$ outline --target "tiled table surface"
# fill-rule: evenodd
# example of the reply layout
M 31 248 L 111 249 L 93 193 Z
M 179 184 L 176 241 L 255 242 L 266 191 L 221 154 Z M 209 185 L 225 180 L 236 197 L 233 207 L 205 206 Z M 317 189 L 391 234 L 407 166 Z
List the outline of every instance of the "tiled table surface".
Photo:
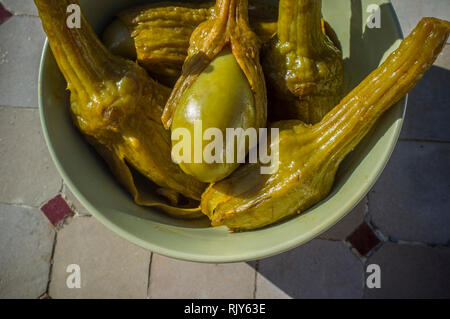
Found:
M 448 44 L 436 63 L 410 95 L 406 119 L 400 140 L 388 166 L 371 192 L 351 213 L 329 231 L 307 244 L 278 256 L 254 262 L 221 265 L 184 262 L 153 254 L 120 238 L 95 220 L 72 196 L 55 169 L 42 136 L 38 114 L 36 86 L 40 54 L 45 37 L 32 0 L 0 0 L 3 5 L 0 11 L 0 277 L 0 297 L 50 298 L 110 298 L 141 298 L 187 297 L 198 298 L 306 298 L 314 297 L 349 298 L 398 297 L 450 297 L 450 106 L 450 49 Z M 393 3 L 406 35 L 423 15 L 450 19 L 450 0 L 394 0 Z M 382 272 L 382 288 L 369 290 L 365 285 L 367 264 L 379 264 Z M 66 267 L 76 263 L 81 267 L 82 280 L 80 289 L 68 289 Z

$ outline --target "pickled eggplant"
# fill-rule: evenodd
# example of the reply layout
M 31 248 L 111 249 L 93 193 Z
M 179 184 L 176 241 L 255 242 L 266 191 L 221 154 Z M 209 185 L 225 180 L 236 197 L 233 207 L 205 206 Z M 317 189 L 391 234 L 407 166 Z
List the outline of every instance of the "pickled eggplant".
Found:
M 365 79 L 317 124 L 310 125 L 298 120 L 288 120 L 275 123 L 271 126 L 279 129 L 278 149 L 279 155 L 279 168 L 276 173 L 269 175 L 260 175 L 259 164 L 249 164 L 242 166 L 226 179 L 210 186 L 202 196 L 201 209 L 211 220 L 213 226 L 224 225 L 235 231 L 257 229 L 276 222 L 293 215 L 301 213 L 326 197 L 331 190 L 338 167 L 347 154 L 352 151 L 369 131 L 381 115 L 410 91 L 431 66 L 447 41 L 450 31 L 450 22 L 432 18 L 424 18 L 414 30 L 388 58 L 385 62 Z
M 263 65 L 265 74 L 267 78 L 269 91 L 273 104 L 270 109 L 271 119 L 276 120 L 298 119 L 309 124 L 314 124 L 320 121 L 342 98 L 343 86 L 343 60 L 341 52 L 327 34 L 333 36 L 332 32 L 324 33 L 324 24 L 321 16 L 322 0 L 280 0 L 277 35 L 269 42 L 263 53 Z
M 35 0 L 44 29 L 47 34 L 51 48 L 59 67 L 67 82 L 70 94 L 70 110 L 74 124 L 84 135 L 87 141 L 93 145 L 106 161 L 114 174 L 132 195 L 138 204 L 162 207 L 172 213 L 188 217 L 192 215 L 198 216 L 198 201 L 206 185 L 186 174 L 171 160 L 171 144 L 170 135 L 164 128 L 160 120 L 164 105 L 170 94 L 170 89 L 158 83 L 148 76 L 145 70 L 134 62 L 112 55 L 102 44 L 83 15 L 81 19 L 81 28 L 68 28 L 66 24 L 66 12 L 68 5 L 78 3 L 72 0 Z M 163 201 L 151 191 L 152 196 L 148 197 L 133 177 L 132 168 L 155 183 L 155 191 L 168 200 Z M 188 203 L 178 210 L 178 203 Z
M 248 25 L 248 4 L 246 0 L 218 0 L 213 16 L 208 20 L 200 25 L 192 34 L 188 56 L 183 66 L 183 71 L 175 86 L 163 112 L 162 121 L 166 128 L 171 128 L 173 132 L 179 129 L 187 129 L 191 137 L 195 136 L 194 128 L 196 122 L 202 122 L 201 135 L 209 129 L 219 129 L 225 137 L 225 129 L 232 128 L 245 129 L 265 127 L 267 118 L 267 99 L 264 75 L 259 60 L 259 51 L 260 41 Z M 223 142 L 224 149 L 219 150 L 222 162 L 209 163 L 203 160 L 195 161 L 195 143 L 190 143 L 191 150 L 188 160 L 180 163 L 180 167 L 187 173 L 204 182 L 212 182 L 225 178 L 240 165 L 235 161 L 230 162 L 225 159 L 227 151 Z M 247 152 L 246 145 L 239 145 L 234 154 Z
M 153 75 L 164 83 L 173 84 L 180 75 L 182 66 L 187 55 L 190 37 L 195 28 L 214 14 L 215 7 L 214 2 L 172 3 L 162 2 L 137 7 L 126 10 L 118 14 L 118 18 L 108 27 L 103 35 L 103 40 L 107 48 L 114 53 L 131 59 L 135 59 Z M 268 41 L 276 32 L 277 24 L 277 8 L 255 0 L 250 2 L 249 9 L 250 25 L 263 43 Z

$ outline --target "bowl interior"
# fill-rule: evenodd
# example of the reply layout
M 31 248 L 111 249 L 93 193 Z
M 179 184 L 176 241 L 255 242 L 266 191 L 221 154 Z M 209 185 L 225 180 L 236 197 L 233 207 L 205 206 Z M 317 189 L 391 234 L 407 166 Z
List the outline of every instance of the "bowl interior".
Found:
M 102 160 L 86 142 L 72 124 L 69 114 L 68 94 L 65 81 L 58 69 L 50 49 L 46 42 L 41 63 L 39 86 L 41 119 L 46 140 L 57 167 L 69 187 L 82 204 L 97 218 L 113 231 L 134 243 L 160 254 L 186 260 L 206 262 L 233 262 L 263 258 L 285 251 L 310 240 L 329 228 L 342 218 L 363 198 L 379 176 L 390 156 L 397 141 L 406 104 L 406 97 L 381 118 L 376 126 L 354 151 L 349 155 L 341 166 L 332 192 L 327 198 L 299 216 L 261 230 L 239 233 L 231 233 L 224 227 L 210 228 L 205 221 L 185 221 L 171 218 L 156 210 L 135 205 L 132 199 L 115 180 Z M 377 0 L 349 1 L 323 0 L 323 15 L 335 30 L 341 42 L 345 59 L 346 88 L 348 92 L 377 66 L 383 58 L 394 49 L 402 35 L 395 13 L 389 1 Z M 97 32 L 101 32 L 118 11 L 134 5 L 150 2 L 143 0 L 118 0 L 88 1 L 80 1 L 85 13 Z M 371 4 L 379 4 L 381 9 L 381 29 L 370 29 L 365 26 L 369 14 L 366 9 Z

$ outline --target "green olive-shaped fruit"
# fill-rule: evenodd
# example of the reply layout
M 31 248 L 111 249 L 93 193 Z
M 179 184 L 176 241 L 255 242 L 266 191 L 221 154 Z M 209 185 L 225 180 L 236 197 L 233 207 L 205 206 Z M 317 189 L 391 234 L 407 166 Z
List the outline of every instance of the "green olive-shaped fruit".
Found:
M 254 127 L 256 122 L 255 115 L 254 97 L 249 82 L 241 69 L 230 49 L 226 48 L 221 52 L 199 76 L 191 86 L 183 95 L 175 112 L 172 124 L 172 134 L 178 129 L 184 129 L 189 132 L 190 142 L 190 160 L 179 163 L 182 170 L 186 173 L 191 175 L 204 182 L 215 182 L 228 176 L 239 166 L 236 155 L 231 161 L 226 159 L 226 145 L 231 141 L 226 139 L 226 128 L 234 129 L 241 128 L 245 130 Z M 210 153 L 211 148 L 204 152 L 205 148 L 217 139 L 217 136 L 206 136 L 203 141 L 204 133 L 211 128 L 220 130 L 222 137 L 222 151 L 216 149 Z M 248 144 L 238 145 L 235 141 L 233 148 L 235 154 L 246 154 L 248 150 Z M 217 155 L 217 151 L 221 154 L 222 162 L 218 160 L 212 162 L 206 158 L 207 154 Z M 202 153 L 201 162 L 196 161 L 195 154 L 200 149 Z M 199 146 L 198 135 L 201 135 L 201 146 Z M 201 122 L 201 134 L 198 134 L 199 126 Z M 173 148 L 177 142 L 173 140 Z M 193 131 L 197 129 L 197 134 Z

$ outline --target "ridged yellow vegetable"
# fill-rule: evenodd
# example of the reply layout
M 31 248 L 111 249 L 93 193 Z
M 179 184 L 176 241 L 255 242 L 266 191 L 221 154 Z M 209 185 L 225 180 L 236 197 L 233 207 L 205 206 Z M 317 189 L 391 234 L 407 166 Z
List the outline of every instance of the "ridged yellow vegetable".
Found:
M 118 14 L 118 19 L 108 27 L 103 36 L 104 44 L 114 53 L 136 60 L 152 74 L 166 83 L 172 83 L 181 73 L 181 68 L 187 55 L 190 37 L 195 28 L 214 14 L 215 6 L 213 2 L 200 3 L 196 2 L 165 2 L 161 3 L 155 3 L 126 10 Z M 277 23 L 277 7 L 266 5 L 258 1 L 251 1 L 249 9 L 250 25 L 262 42 L 266 42 L 276 33 Z
M 160 120 L 163 109 L 171 90 L 159 84 L 147 75 L 145 70 L 133 62 L 113 55 L 102 45 L 83 15 L 81 21 L 81 28 L 68 28 L 66 24 L 66 12 L 68 5 L 78 2 L 71 0 L 35 0 L 44 29 L 47 34 L 51 48 L 59 67 L 67 82 L 70 93 L 70 111 L 75 125 L 103 157 L 117 178 L 133 196 L 138 204 L 153 206 L 159 206 L 173 214 L 187 217 L 198 216 L 195 202 L 184 198 L 199 200 L 206 185 L 185 174 L 171 159 L 171 145 L 170 134 L 163 127 Z M 141 186 L 148 182 L 139 182 L 133 172 L 135 170 L 153 182 L 155 193 L 152 188 L 147 192 Z M 183 202 L 189 203 L 181 208 L 176 206 Z
M 166 128 L 189 130 L 191 136 L 195 135 L 193 129 L 195 121 L 201 121 L 203 130 L 201 134 L 209 128 L 217 128 L 221 130 L 224 137 L 226 128 L 239 128 L 243 129 L 265 127 L 267 118 L 267 99 L 264 75 L 259 60 L 259 51 L 260 41 L 248 24 L 247 0 L 218 0 L 213 16 L 196 28 L 192 36 L 187 58 L 183 66 L 183 71 L 174 88 L 163 112 L 162 121 Z M 201 181 L 212 182 L 225 178 L 237 167 L 237 163 L 225 163 L 221 165 L 204 161 L 195 164 L 193 159 L 188 162 L 180 165 L 184 172 L 192 175 Z M 247 152 L 244 145 L 237 148 L 236 152 Z M 226 154 L 224 142 L 222 153 Z
M 263 66 L 268 83 L 268 87 L 272 102 L 270 113 L 271 119 L 281 120 L 286 119 L 299 119 L 308 124 L 314 124 L 320 121 L 328 111 L 338 104 L 342 97 L 343 85 L 343 64 L 342 53 L 324 32 L 324 25 L 321 16 L 322 0 L 280 0 L 277 36 L 269 42 L 263 53 Z M 332 31 L 327 33 L 333 35 Z
M 385 62 L 364 80 L 316 125 L 308 125 L 298 120 L 282 121 L 273 124 L 272 127 L 279 128 L 279 168 L 276 173 L 269 175 L 260 175 L 260 164 L 249 164 L 242 166 L 226 179 L 210 186 L 202 196 L 201 209 L 211 219 L 212 225 L 225 225 L 234 231 L 257 229 L 271 224 L 293 215 L 301 213 L 327 196 L 331 190 L 338 167 L 347 154 L 352 151 L 369 131 L 381 115 L 410 91 L 431 66 L 446 43 L 450 32 L 450 22 L 432 18 L 424 18 L 414 30 L 388 58 Z

